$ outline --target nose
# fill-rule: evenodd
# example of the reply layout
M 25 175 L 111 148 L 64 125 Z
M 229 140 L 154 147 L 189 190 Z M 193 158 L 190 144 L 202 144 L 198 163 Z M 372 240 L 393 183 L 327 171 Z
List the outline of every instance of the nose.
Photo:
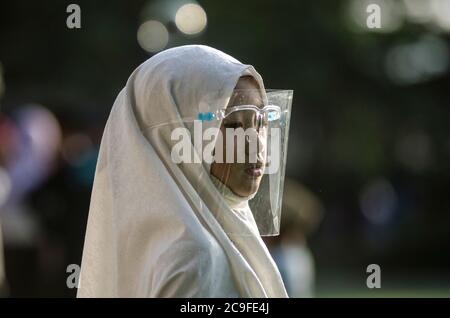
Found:
M 256 147 L 252 146 L 251 145 L 254 139 L 250 138 L 246 138 L 246 145 L 245 149 L 247 157 L 247 162 L 249 163 L 264 162 L 265 153 L 266 145 L 266 140 L 265 136 L 259 133 L 256 133 Z

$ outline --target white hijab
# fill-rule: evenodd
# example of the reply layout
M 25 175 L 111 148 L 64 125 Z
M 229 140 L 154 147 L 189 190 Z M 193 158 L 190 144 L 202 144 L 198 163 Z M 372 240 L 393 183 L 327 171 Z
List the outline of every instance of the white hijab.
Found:
M 250 73 L 264 89 L 261 76 L 249 65 L 245 65 L 223 52 L 202 45 L 188 45 L 167 50 L 152 57 L 137 68 L 130 77 L 114 103 L 103 134 L 93 187 L 83 255 L 78 297 L 287 297 L 280 274 L 260 235 L 244 236 L 226 233 L 248 233 L 255 221 L 251 218 L 247 219 L 235 213 L 223 202 L 219 211 L 210 211 L 207 204 L 219 194 L 209 176 L 209 165 L 186 165 L 173 163 L 170 156 L 171 145 L 170 134 L 173 128 L 184 126 L 179 117 L 196 117 L 205 105 L 214 105 L 218 109 L 226 106 L 239 77 Z M 174 123 L 157 129 L 149 129 L 168 122 Z M 204 188 L 199 191 L 198 183 Z

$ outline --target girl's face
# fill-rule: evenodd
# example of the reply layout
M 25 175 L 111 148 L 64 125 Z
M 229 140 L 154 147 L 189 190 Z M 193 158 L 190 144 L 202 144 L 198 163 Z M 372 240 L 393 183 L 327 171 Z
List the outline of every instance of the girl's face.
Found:
M 234 159 L 233 163 L 219 163 L 213 162 L 211 166 L 211 173 L 229 188 L 233 192 L 239 196 L 245 197 L 255 193 L 258 189 L 264 172 L 265 160 L 261 146 L 265 144 L 265 134 L 261 131 L 266 128 L 260 126 L 257 127 L 256 113 L 239 111 L 232 113 L 223 120 L 220 128 L 223 138 L 223 158 L 226 158 L 226 128 L 234 128 L 232 129 L 242 128 L 245 130 L 249 128 L 259 129 L 258 139 L 257 159 L 256 163 L 249 163 L 249 149 L 246 138 L 245 153 L 245 163 L 237 163 L 237 143 L 235 137 L 234 148 Z M 240 78 L 235 88 L 232 96 L 227 107 L 231 107 L 241 105 L 254 105 L 261 108 L 264 106 L 259 87 L 255 79 L 250 76 L 245 76 Z

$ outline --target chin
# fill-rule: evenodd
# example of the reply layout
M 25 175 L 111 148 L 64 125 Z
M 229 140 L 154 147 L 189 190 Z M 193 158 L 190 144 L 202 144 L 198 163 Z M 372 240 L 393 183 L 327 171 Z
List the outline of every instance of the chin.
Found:
M 248 178 L 245 180 L 241 180 L 239 187 L 236 187 L 236 190 L 233 190 L 237 195 L 245 197 L 254 194 L 258 191 L 259 185 L 259 180 L 254 180 L 249 182 Z

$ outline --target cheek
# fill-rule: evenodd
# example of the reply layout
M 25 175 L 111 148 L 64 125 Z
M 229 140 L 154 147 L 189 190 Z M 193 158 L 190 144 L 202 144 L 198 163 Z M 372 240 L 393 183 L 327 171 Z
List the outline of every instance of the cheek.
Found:
M 236 163 L 238 158 L 237 159 L 238 149 L 238 137 L 234 135 L 234 139 L 232 147 L 230 145 L 230 153 L 233 153 L 233 162 Z M 228 151 L 227 150 L 227 139 L 224 133 L 223 135 L 224 136 L 223 138 L 222 151 L 223 161 L 226 162 L 227 155 Z M 233 163 L 228 163 L 231 164 Z

